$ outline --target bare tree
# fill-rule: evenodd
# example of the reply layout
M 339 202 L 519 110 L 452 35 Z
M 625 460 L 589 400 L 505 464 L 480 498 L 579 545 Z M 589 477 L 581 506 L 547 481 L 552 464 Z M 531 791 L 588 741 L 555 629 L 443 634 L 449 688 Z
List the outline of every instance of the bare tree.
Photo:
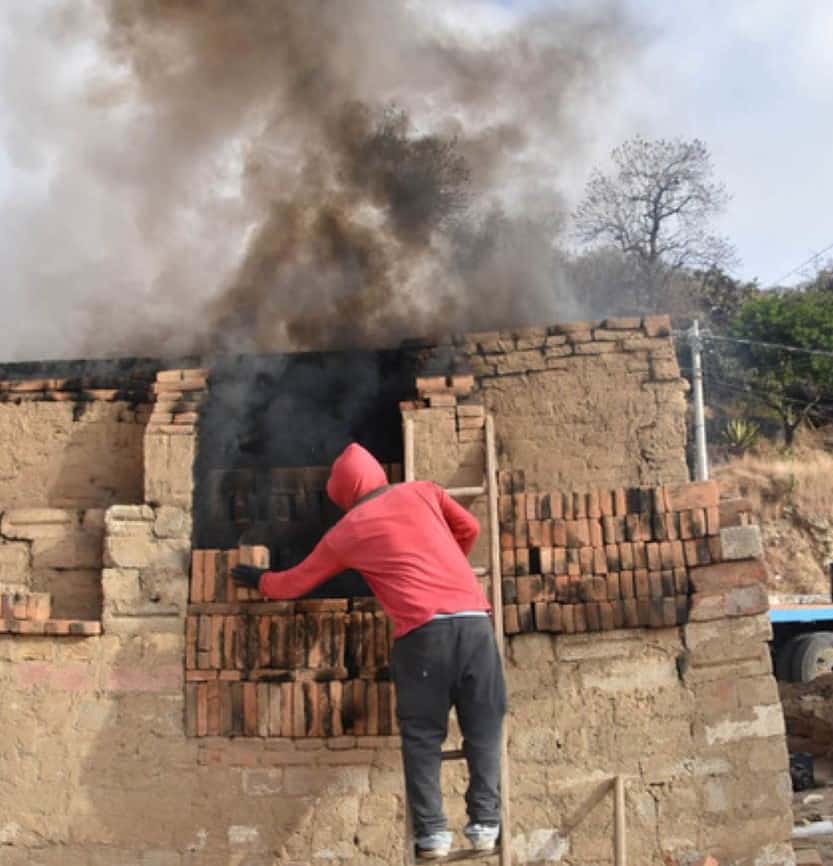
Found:
M 584 243 L 614 247 L 638 262 L 657 288 L 672 273 L 682 268 L 712 269 L 728 267 L 736 261 L 734 247 L 724 238 L 710 231 L 709 221 L 725 207 L 728 197 L 725 187 L 712 179 L 713 169 L 710 155 L 704 143 L 697 139 L 686 141 L 680 139 L 651 141 L 636 136 L 612 151 L 614 173 L 607 175 L 596 169 L 588 182 L 583 200 L 573 215 L 577 238 Z

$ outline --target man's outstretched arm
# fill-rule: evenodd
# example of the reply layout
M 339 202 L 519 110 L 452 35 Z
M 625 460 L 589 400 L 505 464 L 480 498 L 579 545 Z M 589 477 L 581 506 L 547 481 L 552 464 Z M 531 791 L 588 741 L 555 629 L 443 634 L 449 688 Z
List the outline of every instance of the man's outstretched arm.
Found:
M 265 597 L 278 600 L 289 600 L 301 597 L 328 579 L 344 571 L 346 567 L 333 552 L 325 537 L 304 560 L 295 567 L 281 571 L 274 571 L 259 569 L 249 566 L 237 566 L 232 569 L 232 575 L 238 582 L 258 589 Z

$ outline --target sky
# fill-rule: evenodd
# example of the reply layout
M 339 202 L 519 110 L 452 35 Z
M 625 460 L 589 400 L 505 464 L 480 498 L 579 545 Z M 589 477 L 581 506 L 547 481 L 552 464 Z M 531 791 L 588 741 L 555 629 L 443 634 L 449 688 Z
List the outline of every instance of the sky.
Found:
M 716 178 L 724 182 L 732 199 L 717 223 L 718 227 L 737 247 L 740 261 L 734 272 L 739 277 L 758 280 L 763 286 L 779 283 L 793 284 L 810 275 L 812 267 L 795 269 L 833 243 L 833 223 L 829 218 L 828 194 L 833 188 L 833 160 L 830 156 L 833 120 L 833 1 L 821 0 L 623 0 L 634 20 L 642 47 L 609 93 L 609 104 L 593 126 L 594 136 L 587 140 L 583 161 L 562 181 L 572 202 L 577 201 L 591 168 L 605 165 L 611 150 L 634 133 L 650 138 L 701 138 L 712 154 Z M 457 14 L 487 29 L 526 11 L 551 5 L 581 6 L 583 0 L 497 0 Z M 833 259 L 833 249 L 818 261 Z
M 577 204 L 592 168 L 606 166 L 610 151 L 629 136 L 701 138 L 712 153 L 716 178 L 724 183 L 732 199 L 716 225 L 737 247 L 739 261 L 734 275 L 763 285 L 792 284 L 811 275 L 812 269 L 799 267 L 833 242 L 828 196 L 833 186 L 833 160 L 829 156 L 833 134 L 833 1 L 819 0 L 595 0 L 629 11 L 632 37 L 621 53 L 628 60 L 610 65 L 615 70 L 589 105 L 578 99 L 571 109 L 581 120 L 581 146 L 560 149 L 553 142 L 553 163 L 566 151 L 570 159 L 557 172 L 559 188 L 569 208 Z M 26 247 L 27 236 L 40 260 L 32 272 L 46 274 L 57 262 L 66 274 L 72 271 L 74 251 L 94 264 L 112 233 L 118 233 L 126 251 L 124 269 L 139 283 L 152 281 L 146 256 L 133 250 L 134 219 L 114 205 L 120 179 L 87 188 L 84 172 L 64 173 L 55 189 L 45 181 L 65 142 L 72 149 L 76 165 L 107 179 L 114 170 L 108 159 L 122 145 L 117 125 L 85 143 L 94 106 L 72 103 L 72 95 L 82 91 L 72 76 L 95 75 L 97 59 L 90 45 L 20 39 L 21 21 L 38 33 L 33 10 L 59 0 L 4 0 L 0 10 L 0 257 L 8 272 L 0 292 L 8 294 L 18 250 Z M 531 11 L 549 7 L 586 8 L 589 0 L 411 0 L 475 36 L 505 29 Z M 19 331 L 56 308 L 56 298 L 26 275 L 17 307 L 4 298 Z M 84 205 L 57 229 L 42 213 L 55 200 L 84 200 Z M 196 234 L 200 273 L 210 279 L 224 250 L 203 243 Z M 67 323 L 55 323 L 55 333 L 72 326 L 81 302 L 73 296 L 57 304 Z M 19 344 L 43 346 L 40 335 Z M 833 258 L 833 248 L 818 263 Z M 102 0 L 84 0 L 87 7 Z
M 643 26 L 648 44 L 613 102 L 610 129 L 599 133 L 592 157 L 599 160 L 624 137 L 636 131 L 648 137 L 697 137 L 704 140 L 712 153 L 716 176 L 724 182 L 732 198 L 718 225 L 736 245 L 741 261 L 736 274 L 768 286 L 784 279 L 788 285 L 808 276 L 808 270 L 793 270 L 833 242 L 828 196 L 833 187 L 833 159 L 829 158 L 833 117 L 833 2 L 818 0 L 628 0 Z

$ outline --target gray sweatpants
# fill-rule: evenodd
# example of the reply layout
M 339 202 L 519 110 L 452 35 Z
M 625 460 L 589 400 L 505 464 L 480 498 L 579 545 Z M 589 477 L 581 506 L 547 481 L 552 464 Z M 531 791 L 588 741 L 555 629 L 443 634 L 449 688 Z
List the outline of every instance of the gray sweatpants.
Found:
M 466 794 L 467 812 L 472 823 L 498 824 L 500 817 L 499 770 L 502 720 L 507 706 L 503 673 L 490 619 L 486 617 L 455 617 L 432 621 L 396 640 L 392 651 L 391 668 L 396 690 L 397 712 L 401 736 L 406 788 L 411 807 L 416 838 L 445 830 L 448 825 L 443 811 L 440 782 L 441 748 L 446 736 L 450 708 L 454 705 L 463 736 L 463 747 L 469 770 L 469 786 Z

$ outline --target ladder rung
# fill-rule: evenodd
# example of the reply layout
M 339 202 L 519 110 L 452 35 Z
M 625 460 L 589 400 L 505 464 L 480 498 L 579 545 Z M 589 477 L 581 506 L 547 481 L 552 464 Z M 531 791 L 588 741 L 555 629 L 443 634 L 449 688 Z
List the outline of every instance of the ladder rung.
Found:
M 471 849 L 457 849 L 450 851 L 448 855 L 444 858 L 434 861 L 442 863 L 472 860 L 485 860 L 499 855 L 499 848 L 497 845 L 492 851 L 478 851 Z M 417 863 L 430 861 L 423 861 L 417 858 Z
M 458 760 L 466 758 L 463 750 L 459 749 L 455 750 L 446 750 L 441 752 L 441 760 L 445 761 L 448 760 Z
M 481 486 L 476 486 L 452 488 L 446 488 L 446 493 L 452 497 L 461 497 L 478 496 L 484 494 L 486 491 L 486 485 L 479 485 Z
M 487 576 L 491 573 L 488 568 L 481 566 L 475 566 L 472 570 L 476 576 Z

